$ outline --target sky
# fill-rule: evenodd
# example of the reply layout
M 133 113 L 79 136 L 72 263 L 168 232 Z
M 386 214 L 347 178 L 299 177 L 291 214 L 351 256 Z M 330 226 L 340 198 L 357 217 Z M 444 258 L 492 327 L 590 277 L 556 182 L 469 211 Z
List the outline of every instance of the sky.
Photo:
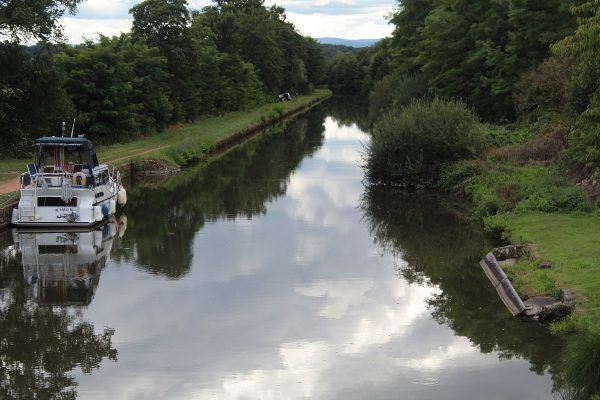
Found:
M 348 39 L 376 39 L 389 36 L 394 28 L 387 23 L 387 18 L 397 4 L 397 0 L 265 0 L 265 5 L 270 6 L 276 4 L 285 8 L 288 20 L 295 25 L 300 34 L 316 38 L 323 37 L 336 37 Z M 95 39 L 98 33 L 108 36 L 118 35 L 122 32 L 128 32 L 131 27 L 131 17 L 128 10 L 140 0 L 85 0 L 80 5 L 75 16 L 67 15 L 61 19 L 61 24 L 64 28 L 63 32 L 68 39 L 68 43 L 79 43 L 85 39 Z M 190 8 L 198 9 L 213 3 L 209 0 L 188 0 Z

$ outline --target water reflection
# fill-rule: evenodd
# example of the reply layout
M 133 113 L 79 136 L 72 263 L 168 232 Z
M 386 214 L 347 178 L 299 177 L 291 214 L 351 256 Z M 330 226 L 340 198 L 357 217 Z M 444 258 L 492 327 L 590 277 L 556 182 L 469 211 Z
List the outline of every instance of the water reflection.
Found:
M 186 172 L 157 187 L 139 187 L 129 192 L 130 202 L 136 206 L 129 211 L 131 237 L 137 239 L 131 247 L 136 249 L 137 261 L 146 271 L 172 279 L 180 279 L 189 272 L 192 258 L 192 241 L 197 232 L 207 223 L 221 219 L 233 220 L 239 217 L 249 219 L 267 213 L 267 205 L 285 194 L 292 174 L 303 158 L 313 153 L 321 146 L 323 138 L 322 116 L 314 111 L 310 118 L 304 117 L 297 118 L 286 129 L 277 128 L 246 143 L 233 149 L 216 163 Z
M 4 249 L 0 261 L 0 397 L 9 399 L 58 398 L 75 398 L 77 382 L 71 372 L 78 368 L 88 374 L 98 368 L 103 359 L 117 360 L 117 352 L 112 345 L 113 330 L 107 327 L 100 334 L 96 333 L 93 324 L 82 318 L 81 307 L 89 305 L 103 269 L 110 255 L 113 240 L 119 232 L 119 226 L 113 222 L 96 231 L 63 233 L 21 232 L 13 231 L 11 240 L 8 230 L 3 232 Z M 120 232 L 125 232 L 122 224 Z
M 443 203 L 415 199 L 397 214 L 389 214 L 391 223 L 378 221 L 387 208 L 403 208 L 405 204 L 384 198 L 367 199 L 367 212 L 357 208 L 364 190 L 359 162 L 366 133 L 349 120 L 343 122 L 318 110 L 291 127 L 291 132 L 263 138 L 232 152 L 204 170 L 191 172 L 159 187 L 139 188 L 140 209 L 130 211 L 130 228 L 112 272 L 102 277 L 112 290 L 97 293 L 92 308 L 85 315 L 97 321 L 108 321 L 116 328 L 120 362 L 90 377 L 80 376 L 81 392 L 85 398 L 265 399 L 522 398 L 544 398 L 551 387 L 550 376 L 531 372 L 530 353 L 503 344 L 509 339 L 487 339 L 480 327 L 472 337 L 467 328 L 451 329 L 452 313 L 444 320 L 441 307 L 432 302 L 450 292 L 449 308 L 482 307 L 488 322 L 511 325 L 501 306 L 481 306 L 479 298 L 459 297 L 457 285 L 475 283 L 474 294 L 484 296 L 490 288 L 476 263 L 486 243 L 479 227 L 454 216 L 454 206 L 437 212 Z M 401 237 L 386 247 L 372 237 Z M 463 249 L 443 258 L 438 249 L 450 250 L 457 246 Z M 485 341 L 500 343 L 481 352 Z M 504 348 L 512 350 L 515 357 L 503 357 Z M 183 248 L 185 259 L 173 253 Z M 543 368 L 549 361 L 534 361 Z M 546 340 L 541 332 L 536 340 Z
M 478 266 L 479 257 L 492 247 L 479 224 L 469 218 L 469 214 L 457 204 L 435 193 L 396 191 L 384 189 L 368 189 L 363 199 L 362 208 L 375 243 L 395 256 L 398 272 L 407 281 L 434 285 L 441 290 L 427 300 L 433 316 L 438 323 L 448 325 L 459 335 L 466 337 L 484 353 L 498 352 L 501 359 L 524 358 L 529 361 L 531 370 L 539 374 L 549 371 L 554 375 L 559 370 L 560 356 L 564 344 L 559 336 L 550 335 L 547 328 L 535 322 L 512 318 L 496 296 L 494 290 Z
M 110 347 L 119 348 L 119 363 L 105 363 L 95 374 L 73 371 L 80 395 L 86 399 L 256 399 L 392 399 L 549 398 L 552 378 L 545 372 L 553 367 L 552 355 L 539 354 L 542 346 L 553 349 L 556 345 L 535 327 L 528 335 L 504 311 L 477 265 L 478 258 L 488 246 L 479 226 L 463 219 L 461 209 L 429 195 L 391 198 L 384 193 L 364 193 L 360 161 L 362 144 L 369 136 L 349 118 L 361 109 L 335 110 L 329 104 L 300 118 L 285 131 L 258 138 L 228 153 L 207 168 L 190 171 L 157 186 L 131 190 L 128 231 L 122 241 L 114 241 L 109 265 L 102 270 L 102 282 L 88 295 L 94 298 L 87 306 L 61 307 L 79 310 L 77 322 L 115 327 Z M 18 262 L 18 280 L 25 303 L 32 295 Z M 107 359 L 106 352 L 93 360 Z M 344 122 L 333 115 L 347 116 Z

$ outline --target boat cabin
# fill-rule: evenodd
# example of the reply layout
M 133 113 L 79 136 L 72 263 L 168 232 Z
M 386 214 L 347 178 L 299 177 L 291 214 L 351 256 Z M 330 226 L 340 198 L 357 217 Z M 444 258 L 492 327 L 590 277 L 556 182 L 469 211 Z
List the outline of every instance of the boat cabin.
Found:
M 43 137 L 35 140 L 35 165 L 38 172 L 45 173 L 73 173 L 82 172 L 87 175 L 91 173 L 94 167 L 98 167 L 99 164 L 96 152 L 90 140 L 80 137 L 75 138 L 55 137 Z

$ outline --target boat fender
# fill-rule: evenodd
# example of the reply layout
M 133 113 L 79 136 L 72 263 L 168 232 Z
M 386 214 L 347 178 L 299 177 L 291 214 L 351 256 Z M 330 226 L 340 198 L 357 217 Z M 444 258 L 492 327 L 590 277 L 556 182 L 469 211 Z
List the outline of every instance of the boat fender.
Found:
M 19 220 L 19 211 L 17 208 L 13 208 L 12 212 L 11 221 L 12 224 L 16 224 Z
M 118 204 L 121 206 L 125 206 L 127 202 L 127 194 L 125 188 L 121 188 L 118 192 L 117 197 Z
M 82 172 L 75 172 L 77 173 L 73 174 L 71 180 L 72 180 L 72 184 L 75 186 L 85 187 L 87 184 L 87 176 Z
M 109 212 L 112 216 L 113 215 L 116 213 L 116 201 L 113 199 L 112 198 L 109 202 Z
M 112 221 L 109 225 L 108 223 L 109 229 L 109 235 L 111 239 L 115 237 L 117 233 L 118 227 L 117 229 L 117 224 L 113 222 Z
M 127 228 L 127 216 L 123 214 L 119 219 L 120 223 L 119 221 L 118 232 L 119 238 L 122 238 L 124 235 Z
M 100 206 L 94 206 L 93 208 L 94 220 L 95 222 L 99 222 L 103 220 L 102 210 Z
M 104 218 L 108 218 L 110 214 L 109 215 L 110 209 L 109 211 L 109 206 L 107 203 L 103 203 L 102 205 L 101 203 L 101 208 L 102 214 Z

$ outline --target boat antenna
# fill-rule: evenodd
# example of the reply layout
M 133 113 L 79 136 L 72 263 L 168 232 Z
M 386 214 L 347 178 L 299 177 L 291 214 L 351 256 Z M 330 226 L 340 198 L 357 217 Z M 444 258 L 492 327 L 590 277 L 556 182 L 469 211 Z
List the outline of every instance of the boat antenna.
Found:
M 64 137 L 65 129 L 65 125 L 66 125 L 65 121 L 62 122 L 61 137 Z
M 71 137 L 70 135 L 71 139 L 73 136 L 75 123 L 76 121 L 76 117 L 74 117 L 72 128 L 71 133 Z

